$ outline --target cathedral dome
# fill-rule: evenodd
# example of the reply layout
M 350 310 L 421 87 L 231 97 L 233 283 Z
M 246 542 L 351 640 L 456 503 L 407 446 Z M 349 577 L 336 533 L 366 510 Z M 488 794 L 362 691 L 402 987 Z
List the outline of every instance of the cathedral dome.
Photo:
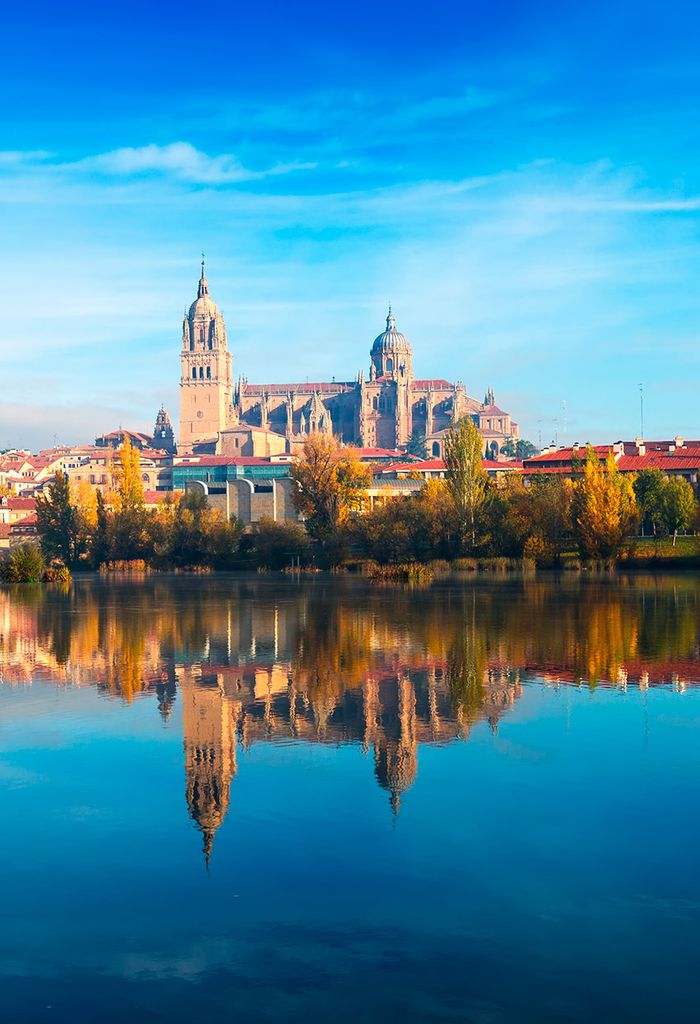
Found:
M 394 317 L 390 306 L 386 322 L 386 330 L 375 339 L 372 348 L 372 355 L 384 352 L 390 352 L 395 353 L 411 351 L 411 347 L 407 338 L 396 329 Z
M 219 316 L 218 307 L 209 294 L 208 287 L 208 282 L 205 276 L 205 268 L 203 261 L 201 275 L 198 287 L 198 294 L 197 299 L 190 305 L 188 316 L 190 320 L 198 319 L 213 319 Z

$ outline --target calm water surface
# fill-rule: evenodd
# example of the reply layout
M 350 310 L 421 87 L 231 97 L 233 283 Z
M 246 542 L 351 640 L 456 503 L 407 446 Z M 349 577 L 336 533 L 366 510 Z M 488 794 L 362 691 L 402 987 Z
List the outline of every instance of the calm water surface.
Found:
M 309 580 L 224 577 L 106 582 L 82 579 L 69 589 L 0 589 L 0 1020 L 7 1021 L 475 1021 L 687 1021 L 700 1019 L 697 970 L 700 929 L 699 810 L 700 752 L 700 583 L 695 577 L 582 580 L 454 581 L 412 591 L 324 577 Z

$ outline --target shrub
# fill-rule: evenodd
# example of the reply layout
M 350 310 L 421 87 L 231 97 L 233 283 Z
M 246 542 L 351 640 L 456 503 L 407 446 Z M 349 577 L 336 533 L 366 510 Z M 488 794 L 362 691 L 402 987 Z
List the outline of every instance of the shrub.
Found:
M 288 521 L 276 522 L 271 517 L 263 517 L 242 540 L 243 553 L 249 557 L 252 565 L 258 569 L 266 569 L 279 570 L 288 567 L 293 563 L 306 564 L 310 556 L 310 541 L 305 529 L 300 524 Z
M 8 559 L 1 565 L 3 582 L 12 583 L 34 583 L 42 580 L 46 566 L 40 550 L 32 544 L 25 544 L 12 551 Z
M 548 542 L 540 535 L 534 534 L 527 538 L 523 551 L 523 557 L 531 560 L 539 567 L 554 565 L 556 554 L 553 545 Z
M 64 584 L 70 583 L 72 578 L 69 568 L 59 560 L 54 560 L 46 567 L 43 578 L 45 582 L 56 582 Z

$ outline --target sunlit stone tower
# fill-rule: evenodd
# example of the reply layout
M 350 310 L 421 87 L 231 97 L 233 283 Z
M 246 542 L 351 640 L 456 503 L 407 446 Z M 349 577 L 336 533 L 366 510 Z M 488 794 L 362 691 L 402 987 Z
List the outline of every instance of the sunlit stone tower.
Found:
M 189 450 L 194 442 L 217 437 L 218 433 L 226 428 L 230 420 L 233 395 L 231 357 L 227 347 L 226 329 L 223 316 L 209 293 L 203 260 L 197 296 L 183 319 L 181 359 L 179 450 Z

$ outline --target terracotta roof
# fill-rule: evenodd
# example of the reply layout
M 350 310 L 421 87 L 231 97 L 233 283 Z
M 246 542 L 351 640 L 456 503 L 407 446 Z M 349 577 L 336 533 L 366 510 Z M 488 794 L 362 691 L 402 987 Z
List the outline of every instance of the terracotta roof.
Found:
M 442 379 L 417 379 L 413 381 L 413 388 L 415 389 L 426 390 L 430 388 L 437 390 L 454 390 L 454 385 L 449 381 Z
M 33 513 L 11 524 L 10 525 L 10 534 L 19 534 L 27 532 L 36 533 L 37 519 L 36 513 Z
M 491 415 L 508 416 L 508 414 L 495 405 L 486 406 L 479 410 L 480 414 L 487 415 Z
M 33 511 L 36 507 L 36 501 L 34 497 L 10 496 L 2 501 L 1 504 L 10 509 L 15 510 L 28 510 Z
M 638 471 L 643 469 L 656 468 L 666 471 L 675 469 L 680 470 L 700 470 L 700 450 L 695 454 L 689 454 L 680 449 L 675 452 L 665 452 L 655 451 L 641 455 L 622 455 L 617 461 L 618 468 L 623 472 Z

